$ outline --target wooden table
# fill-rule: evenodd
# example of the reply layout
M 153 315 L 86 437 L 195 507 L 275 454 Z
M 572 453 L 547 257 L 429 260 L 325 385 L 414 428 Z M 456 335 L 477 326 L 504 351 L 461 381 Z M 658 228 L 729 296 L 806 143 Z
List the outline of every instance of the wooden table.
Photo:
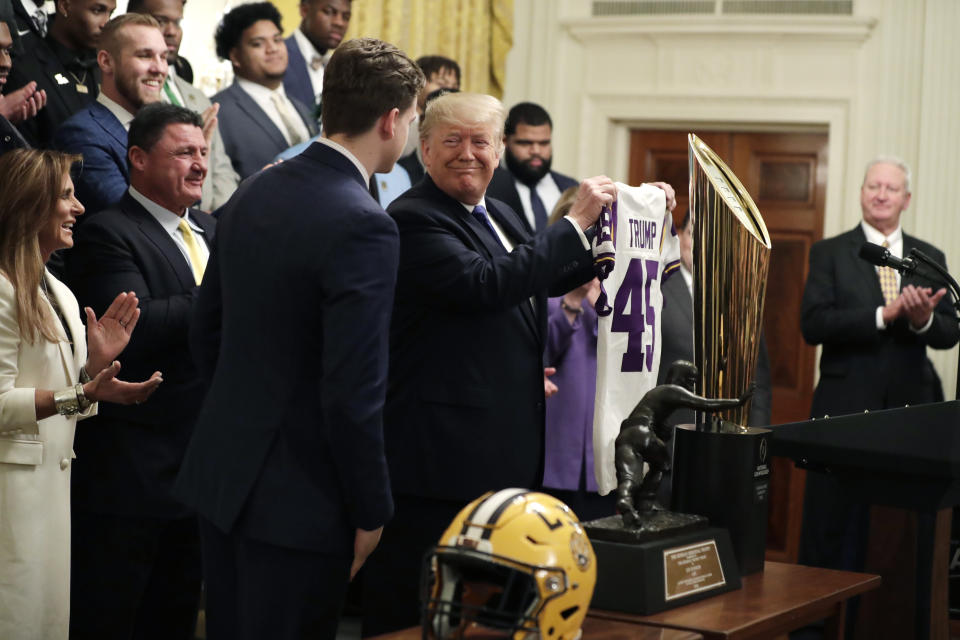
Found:
M 843 635 L 846 601 L 851 597 L 879 587 L 880 576 L 771 562 L 766 562 L 764 571 L 743 578 L 741 589 L 649 616 L 639 616 L 617 612 L 590 610 L 588 620 L 598 619 L 642 624 L 697 632 L 707 639 L 733 639 L 772 638 L 825 618 L 825 638 L 839 640 Z
M 660 628 L 637 623 L 587 617 L 583 627 L 583 640 L 702 640 L 703 636 L 699 633 L 683 630 Z M 368 640 L 421 640 L 421 629 L 417 627 L 378 636 Z

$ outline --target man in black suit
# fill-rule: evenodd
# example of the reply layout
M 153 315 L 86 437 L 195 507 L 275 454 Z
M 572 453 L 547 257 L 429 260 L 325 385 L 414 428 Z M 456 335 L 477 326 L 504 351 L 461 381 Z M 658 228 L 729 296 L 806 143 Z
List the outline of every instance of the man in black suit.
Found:
M 30 46 L 30 55 L 22 57 L 11 74 L 6 91 L 14 91 L 33 82 L 46 93 L 47 104 L 37 115 L 17 124 L 25 138 L 36 148 L 52 148 L 54 133 L 62 122 L 97 98 L 101 76 L 96 57 L 100 33 L 115 7 L 115 0 L 85 0 L 78 3 L 59 3 L 59 11 L 52 16 L 46 38 L 33 40 Z
M 136 333 L 123 353 L 124 370 L 130 377 L 162 370 L 164 387 L 143 404 L 126 406 L 103 404 L 87 430 L 77 434 L 72 494 L 73 518 L 71 638 L 145 637 L 193 639 L 201 581 L 199 535 L 196 517 L 175 500 L 171 490 L 200 406 L 204 387 L 187 348 L 192 307 L 205 267 L 215 223 L 211 215 L 188 208 L 198 200 L 207 171 L 207 150 L 199 114 L 177 106 L 157 103 L 140 108 L 129 129 L 130 187 L 117 204 L 101 212 L 77 230 L 77 243 L 67 256 L 67 282 L 83 305 L 104 310 L 118 291 L 134 291 L 140 299 L 141 314 Z
M 552 170 L 552 120 L 544 108 L 535 103 L 523 102 L 511 108 L 505 123 L 505 168 L 499 168 L 495 171 L 489 187 L 489 194 L 507 203 L 515 211 L 522 214 L 521 219 L 529 233 L 540 232 L 546 227 L 549 216 L 564 190 L 577 184 L 577 180 Z
M 388 210 L 400 229 L 401 255 L 391 335 L 390 376 L 384 422 L 387 451 L 397 511 L 364 577 L 363 634 L 369 636 L 414 624 L 418 619 L 418 580 L 421 559 L 461 507 L 486 491 L 510 487 L 536 488 L 541 478 L 544 438 L 544 373 L 541 361 L 546 331 L 545 295 L 562 295 L 593 277 L 592 258 L 584 232 L 595 222 L 603 206 L 616 198 L 615 184 L 605 176 L 584 181 L 569 215 L 532 239 L 517 214 L 502 202 L 484 195 L 502 151 L 504 109 L 494 97 L 468 93 L 448 93 L 429 103 L 419 134 L 427 176 L 391 204 Z
M 957 343 L 960 333 L 944 289 L 913 274 L 903 277 L 885 267 L 876 267 L 857 257 L 863 243 L 886 244 L 892 256 L 903 257 L 916 247 L 945 267 L 944 254 L 930 244 L 902 232 L 900 218 L 910 201 L 910 169 L 901 159 L 881 156 L 868 164 L 860 192 L 862 221 L 855 229 L 811 246 L 809 269 L 802 305 L 802 331 L 807 343 L 822 345 L 819 380 L 811 409 L 811 417 L 832 416 L 932 402 L 936 397 L 925 372 L 927 347 L 946 350 Z M 848 500 L 830 476 L 808 472 L 800 555 L 803 564 L 862 571 L 868 516 L 868 506 Z
M 11 0 L 0 0 L 0 91 L 5 95 L 0 95 L 0 153 L 17 148 L 29 148 L 29 144 L 14 125 L 36 116 L 46 105 L 46 92 L 38 88 L 36 82 L 29 82 L 18 90 L 12 91 L 6 89 L 13 67 L 13 60 L 22 61 L 24 57 L 23 52 L 36 43 L 36 37 L 31 34 L 29 28 L 18 31 L 17 21 L 21 19 L 19 4 L 16 14 Z
M 389 325 L 400 249 L 396 225 L 368 192 L 369 175 L 390 170 L 403 149 L 423 76 L 412 60 L 391 44 L 368 38 L 348 41 L 337 48 L 326 69 L 322 99 L 324 135 L 300 154 L 246 180 L 221 212 L 217 244 L 197 304 L 192 335 L 194 353 L 210 388 L 177 481 L 177 493 L 201 515 L 208 638 L 333 638 L 349 581 L 376 545 L 393 506 L 383 446 L 382 411 L 386 390 Z

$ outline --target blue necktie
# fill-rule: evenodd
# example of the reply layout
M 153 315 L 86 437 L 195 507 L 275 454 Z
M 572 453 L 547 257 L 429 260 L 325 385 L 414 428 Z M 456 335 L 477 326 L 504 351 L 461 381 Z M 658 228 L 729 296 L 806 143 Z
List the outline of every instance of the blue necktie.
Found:
M 535 226 L 534 231 L 539 231 L 543 229 L 547 226 L 547 213 L 543 202 L 537 192 L 535 185 L 530 187 L 530 194 L 531 206 L 533 213 Z
M 472 211 L 472 215 L 486 228 L 493 238 L 497 246 L 505 251 L 503 244 L 500 238 L 489 219 L 486 209 L 481 205 L 477 204 Z

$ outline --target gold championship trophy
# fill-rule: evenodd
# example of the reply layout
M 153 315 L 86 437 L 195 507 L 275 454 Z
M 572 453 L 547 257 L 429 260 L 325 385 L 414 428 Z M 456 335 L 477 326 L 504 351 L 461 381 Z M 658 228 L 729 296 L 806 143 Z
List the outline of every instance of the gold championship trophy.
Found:
M 746 189 L 716 153 L 694 134 L 689 134 L 689 204 L 694 226 L 694 359 L 700 373 L 698 393 L 707 398 L 737 397 L 754 382 L 759 345 L 771 245 L 770 236 L 756 206 Z M 768 429 L 746 427 L 750 402 L 741 407 L 708 415 L 697 412 L 697 425 L 679 425 L 675 432 L 671 510 L 704 515 L 714 525 L 728 529 L 742 576 L 763 569 L 769 489 Z

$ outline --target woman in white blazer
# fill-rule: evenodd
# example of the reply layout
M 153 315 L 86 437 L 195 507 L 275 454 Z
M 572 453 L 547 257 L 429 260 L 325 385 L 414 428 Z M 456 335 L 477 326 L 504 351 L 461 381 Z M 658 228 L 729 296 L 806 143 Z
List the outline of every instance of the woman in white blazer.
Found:
M 99 320 L 88 307 L 85 331 L 74 295 L 43 267 L 54 250 L 72 247 L 72 226 L 84 209 L 74 196 L 69 170 L 81 157 L 52 151 L 18 150 L 0 156 L 0 390 L 0 639 L 64 639 L 68 636 L 70 565 L 70 473 L 75 420 L 95 414 L 98 400 L 127 403 L 143 401 L 161 382 L 159 371 L 143 383 L 123 382 L 115 378 L 120 366 L 114 359 L 125 347 L 139 315 L 138 301 L 134 293 L 121 293 Z

